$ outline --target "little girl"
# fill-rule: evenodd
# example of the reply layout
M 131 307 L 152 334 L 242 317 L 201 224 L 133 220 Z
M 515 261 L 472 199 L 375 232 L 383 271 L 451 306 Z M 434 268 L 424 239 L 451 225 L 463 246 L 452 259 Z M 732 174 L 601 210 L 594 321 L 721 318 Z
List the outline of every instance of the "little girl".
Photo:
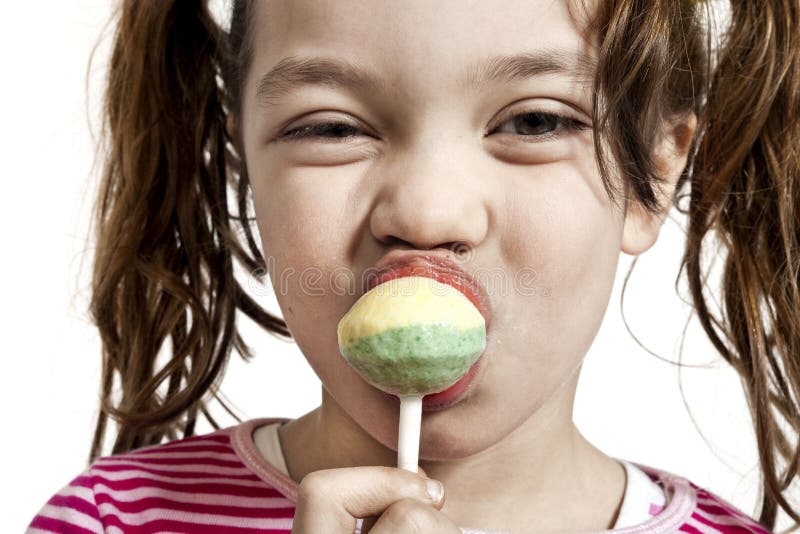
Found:
M 121 4 L 106 93 L 107 161 L 97 206 L 98 244 L 94 270 L 92 312 L 103 341 L 103 399 L 88 468 L 48 502 L 30 524 L 31 532 L 523 532 L 770 532 L 780 511 L 800 522 L 787 493 L 797 474 L 800 383 L 800 153 L 800 6 L 797 0 L 733 1 L 730 25 L 717 48 L 709 37 L 707 2 L 684 0 L 368 1 L 233 1 L 229 28 L 220 28 L 203 1 L 129 0 Z M 763 485 L 760 514 L 754 519 L 677 474 L 607 456 L 579 434 L 570 417 L 580 368 L 605 313 L 620 252 L 636 256 L 650 249 L 684 186 L 690 191 L 688 237 L 683 261 L 697 314 L 719 353 L 741 374 L 757 436 Z M 337 352 L 336 323 L 365 290 L 368 272 L 427 272 L 444 268 L 472 283 L 486 304 L 487 348 L 472 370 L 452 388 L 425 399 L 418 474 L 394 468 L 398 401 L 366 384 Z M 193 435 L 198 416 L 210 417 L 205 400 L 215 395 L 231 350 L 250 355 L 235 322 L 239 310 L 275 335 L 293 338 L 324 385 L 321 406 L 296 420 L 256 419 L 205 435 Z M 713 316 L 704 293 L 706 236 L 718 238 L 724 259 L 722 317 Z M 260 309 L 234 275 L 236 262 L 252 273 L 270 273 L 283 320 Z M 109 416 L 120 424 L 111 456 L 100 453 Z

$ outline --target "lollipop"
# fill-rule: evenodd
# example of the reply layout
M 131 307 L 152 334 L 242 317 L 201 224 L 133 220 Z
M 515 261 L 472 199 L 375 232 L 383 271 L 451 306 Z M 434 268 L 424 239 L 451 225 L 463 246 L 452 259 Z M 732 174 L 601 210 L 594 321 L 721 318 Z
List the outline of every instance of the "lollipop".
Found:
M 468 298 L 452 286 L 424 276 L 404 276 L 379 284 L 363 295 L 342 318 L 337 329 L 339 348 L 342 355 L 363 379 L 375 387 L 400 398 L 400 423 L 398 447 L 398 466 L 415 473 L 417 468 L 422 396 L 445 390 L 459 380 L 479 357 L 486 345 L 484 318 Z

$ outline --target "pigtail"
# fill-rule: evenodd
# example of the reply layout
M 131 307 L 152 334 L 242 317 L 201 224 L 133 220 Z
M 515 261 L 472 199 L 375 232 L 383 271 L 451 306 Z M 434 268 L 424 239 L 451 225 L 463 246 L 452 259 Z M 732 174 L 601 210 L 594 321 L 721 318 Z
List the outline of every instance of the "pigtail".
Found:
M 674 195 L 672 204 L 688 217 L 687 241 L 682 263 L 699 320 L 717 350 L 740 374 L 754 424 L 762 476 L 760 523 L 773 530 L 779 507 L 800 524 L 800 516 L 784 496 L 797 477 L 800 460 L 800 260 L 800 7 L 797 0 L 751 0 L 730 2 L 732 23 L 717 47 L 713 38 L 719 4 L 696 0 L 609 0 L 600 3 L 588 29 L 597 33 L 599 56 L 593 101 L 596 156 L 608 197 L 618 200 L 619 187 L 612 180 L 614 166 L 625 179 L 625 200 L 650 213 L 660 212 L 659 178 L 652 149 L 660 121 L 693 111 L 698 117 L 698 128 L 690 148 L 688 162 L 675 187 L 678 192 L 690 184 L 688 209 L 682 206 L 683 194 Z M 713 316 L 704 292 L 707 276 L 701 258 L 723 256 L 721 317 Z M 715 236 L 724 250 L 705 250 L 714 243 Z
M 755 427 L 762 478 L 762 489 L 759 522 L 772 530 L 779 507 L 798 523 L 800 517 L 784 496 L 797 477 L 800 458 L 800 295 L 800 76 L 800 6 L 796 0 L 731 1 L 731 25 L 720 48 L 717 67 L 708 82 L 707 101 L 702 115 L 700 141 L 693 166 L 689 212 L 688 239 L 682 266 L 686 268 L 691 293 L 701 324 L 718 351 L 740 373 Z M 713 229 L 723 249 L 721 319 L 712 315 L 703 292 L 704 278 L 701 265 L 706 237 Z
M 192 434 L 199 413 L 218 429 L 207 408 L 206 394 L 217 398 L 217 386 L 232 348 L 247 359 L 252 355 L 236 327 L 237 308 L 273 334 L 289 337 L 285 322 L 264 311 L 249 297 L 234 276 L 234 260 L 251 273 L 266 272 L 246 215 L 248 183 L 226 127 L 226 114 L 238 96 L 227 91 L 221 79 L 232 74 L 236 59 L 229 49 L 228 34 L 217 25 L 203 1 L 124 0 L 114 15 L 118 18 L 109 65 L 103 113 L 104 166 L 95 214 L 97 248 L 93 269 L 91 313 L 101 335 L 103 359 L 100 410 L 89 460 L 100 455 L 109 416 L 119 423 L 113 454 L 175 438 L 179 425 L 185 437 Z M 238 213 L 230 213 L 229 205 L 238 206 Z M 229 187 L 237 194 L 229 200 Z

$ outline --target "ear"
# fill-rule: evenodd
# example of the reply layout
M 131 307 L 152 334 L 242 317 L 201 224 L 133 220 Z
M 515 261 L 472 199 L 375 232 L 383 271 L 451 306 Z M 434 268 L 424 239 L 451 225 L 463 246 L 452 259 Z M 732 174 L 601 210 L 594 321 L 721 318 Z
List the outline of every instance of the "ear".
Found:
M 659 204 L 659 212 L 654 214 L 647 211 L 634 199 L 626 199 L 625 219 L 621 247 L 622 251 L 630 255 L 641 255 L 656 242 L 662 225 L 671 207 L 676 185 L 687 163 L 688 153 L 697 125 L 697 117 L 691 112 L 668 123 L 666 129 L 654 151 L 654 161 L 656 171 L 665 181 L 662 186 L 653 187 Z

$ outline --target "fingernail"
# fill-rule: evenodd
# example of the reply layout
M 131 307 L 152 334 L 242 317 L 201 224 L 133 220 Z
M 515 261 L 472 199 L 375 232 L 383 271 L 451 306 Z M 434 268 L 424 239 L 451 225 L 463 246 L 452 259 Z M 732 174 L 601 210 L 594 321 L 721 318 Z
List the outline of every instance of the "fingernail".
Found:
M 431 479 L 426 479 L 426 489 L 429 496 L 434 503 L 438 503 L 442 500 L 444 491 L 441 482 Z

